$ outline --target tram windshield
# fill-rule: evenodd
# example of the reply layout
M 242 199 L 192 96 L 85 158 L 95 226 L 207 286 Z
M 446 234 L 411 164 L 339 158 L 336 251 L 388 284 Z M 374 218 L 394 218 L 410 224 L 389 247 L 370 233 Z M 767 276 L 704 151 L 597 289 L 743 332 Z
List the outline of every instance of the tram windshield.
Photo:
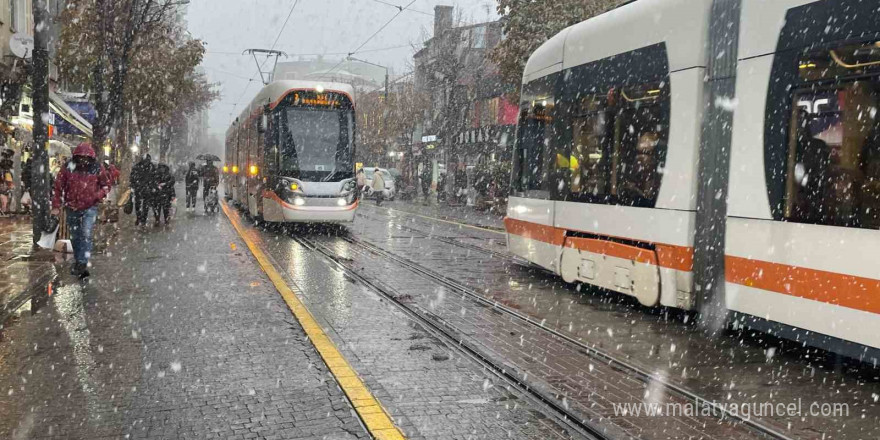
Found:
M 343 108 L 329 108 L 318 106 L 292 106 L 285 109 L 281 122 L 281 148 L 279 160 L 282 173 L 286 176 L 313 181 L 336 181 L 353 177 L 353 146 L 354 118 L 352 110 Z

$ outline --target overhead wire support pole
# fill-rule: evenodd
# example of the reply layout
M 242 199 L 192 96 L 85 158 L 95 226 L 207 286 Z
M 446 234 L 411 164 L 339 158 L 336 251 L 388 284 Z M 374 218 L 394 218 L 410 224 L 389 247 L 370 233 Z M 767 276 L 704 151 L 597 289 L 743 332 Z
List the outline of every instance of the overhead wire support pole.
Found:
M 372 62 L 352 57 L 353 53 L 349 53 L 346 59 L 349 61 L 355 61 L 385 69 L 385 98 L 386 103 L 389 95 L 389 86 L 390 88 L 389 79 L 389 70 L 387 66 L 380 65 Z
M 49 135 L 47 121 L 49 113 L 49 82 L 48 19 L 47 0 L 33 0 L 34 34 L 34 40 L 32 80 L 33 88 L 32 96 L 33 104 L 33 135 L 34 145 L 33 158 L 31 162 L 32 176 L 31 194 L 33 202 L 33 238 L 34 242 L 40 239 L 44 228 L 48 223 L 50 212 L 51 196 L 48 149 L 49 143 Z

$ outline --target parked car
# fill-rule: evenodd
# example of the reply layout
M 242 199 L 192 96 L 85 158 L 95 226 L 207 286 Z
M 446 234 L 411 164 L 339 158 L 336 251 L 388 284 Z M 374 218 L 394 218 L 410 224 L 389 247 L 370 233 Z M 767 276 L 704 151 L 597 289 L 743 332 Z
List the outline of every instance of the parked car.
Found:
M 385 185 L 384 195 L 386 200 L 394 200 L 396 195 L 396 189 L 395 180 L 392 174 L 387 169 L 379 168 L 379 171 L 384 179 Z M 372 182 L 375 169 L 374 167 L 364 167 L 365 179 L 365 185 L 371 189 L 366 191 L 367 197 L 372 197 Z

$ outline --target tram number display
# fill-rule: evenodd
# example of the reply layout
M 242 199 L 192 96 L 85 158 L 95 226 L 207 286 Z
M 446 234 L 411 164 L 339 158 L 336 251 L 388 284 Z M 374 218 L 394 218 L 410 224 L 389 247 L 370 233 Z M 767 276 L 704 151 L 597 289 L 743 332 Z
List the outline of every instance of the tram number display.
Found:
M 296 93 L 294 96 L 294 104 L 315 106 L 324 107 L 338 107 L 341 105 L 341 101 L 334 95 L 322 93 L 305 95 L 305 94 Z

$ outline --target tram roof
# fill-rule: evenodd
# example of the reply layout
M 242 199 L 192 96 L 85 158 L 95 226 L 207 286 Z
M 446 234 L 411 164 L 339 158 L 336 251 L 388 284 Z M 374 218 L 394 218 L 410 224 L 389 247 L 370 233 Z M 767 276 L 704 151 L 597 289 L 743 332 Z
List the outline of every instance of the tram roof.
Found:
M 286 95 L 292 90 L 305 90 L 316 89 L 319 85 L 326 91 L 331 91 L 345 93 L 354 101 L 354 88 L 349 84 L 334 82 L 308 81 L 299 80 L 279 80 L 271 83 L 263 87 L 249 104 L 240 114 L 236 121 L 240 121 L 250 117 L 256 109 L 265 105 L 274 103 Z
M 712 0 L 642 0 L 626 4 L 565 29 L 547 41 L 532 53 L 526 65 L 523 79 L 524 83 L 570 68 L 663 42 L 667 47 L 670 71 L 706 66 L 706 38 L 709 22 L 709 16 Z

